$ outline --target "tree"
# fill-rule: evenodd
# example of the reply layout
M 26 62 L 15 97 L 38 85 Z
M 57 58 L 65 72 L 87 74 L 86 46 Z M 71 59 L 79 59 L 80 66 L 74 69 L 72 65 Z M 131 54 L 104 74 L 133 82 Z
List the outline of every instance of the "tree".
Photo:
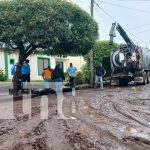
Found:
M 85 54 L 92 48 L 96 39 L 98 35 L 98 26 L 96 22 L 91 18 L 89 14 L 84 11 L 77 6 L 64 0 L 12 0 L 8 1 L 0 1 L 0 41 L 9 47 L 9 51 L 13 52 L 18 51 L 19 53 L 19 58 L 18 62 L 19 62 L 15 75 L 13 79 L 14 83 L 14 89 L 16 92 L 17 84 L 18 82 L 23 61 L 31 54 L 36 51 L 36 52 L 41 53 L 57 55 L 65 55 L 70 54 L 74 55 Z
M 110 76 L 111 72 L 110 61 L 110 54 L 112 50 L 119 47 L 120 46 L 116 43 L 115 43 L 111 46 L 109 45 L 109 41 L 97 41 L 94 46 L 93 51 L 94 62 L 94 66 L 96 66 L 100 63 L 102 63 L 104 67 L 105 68 L 107 73 L 106 72 L 106 76 Z M 83 69 L 84 73 L 84 76 L 86 76 L 86 81 L 89 81 L 90 75 L 89 68 L 90 56 L 88 53 L 84 58 L 86 62 L 86 64 Z

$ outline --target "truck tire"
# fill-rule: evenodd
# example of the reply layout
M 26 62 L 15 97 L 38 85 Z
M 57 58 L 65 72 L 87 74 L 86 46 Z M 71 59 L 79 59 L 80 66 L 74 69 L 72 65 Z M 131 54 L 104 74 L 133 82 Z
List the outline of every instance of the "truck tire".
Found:
M 119 85 L 122 86 L 127 86 L 128 84 L 128 79 L 126 78 L 121 78 L 119 81 Z
M 119 79 L 111 77 L 110 80 L 110 85 L 113 86 L 118 86 L 119 85 L 119 81 L 117 85 L 117 82 L 115 85 L 114 82 L 115 80 L 119 80 Z
M 145 86 L 148 82 L 148 74 L 145 72 L 143 75 L 143 83 Z
M 150 72 L 148 70 L 147 75 L 147 82 L 149 85 L 150 81 Z

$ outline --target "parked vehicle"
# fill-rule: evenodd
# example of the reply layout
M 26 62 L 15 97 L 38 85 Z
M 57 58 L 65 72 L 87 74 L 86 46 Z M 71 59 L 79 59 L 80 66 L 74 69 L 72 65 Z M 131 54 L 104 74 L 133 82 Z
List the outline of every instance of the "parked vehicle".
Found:
M 110 34 L 110 45 L 114 44 L 113 43 L 113 39 L 116 35 L 115 34 L 116 29 L 122 37 L 126 43 L 127 44 L 121 44 L 119 49 L 115 49 L 111 52 L 110 59 L 111 67 L 112 71 L 111 78 L 111 85 L 126 85 L 130 82 L 133 81 L 138 84 L 146 84 L 150 82 L 150 50 L 146 48 L 143 48 L 134 44 L 134 43 L 129 37 L 122 27 L 121 26 L 121 25 L 115 22 L 115 23 L 112 24 L 111 30 L 109 36 Z

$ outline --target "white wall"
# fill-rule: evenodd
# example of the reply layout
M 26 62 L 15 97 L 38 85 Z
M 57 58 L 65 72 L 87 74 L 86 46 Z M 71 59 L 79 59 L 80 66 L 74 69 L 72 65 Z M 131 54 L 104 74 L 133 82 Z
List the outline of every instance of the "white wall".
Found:
M 31 73 L 31 80 L 43 80 L 41 75 L 38 74 L 38 57 L 43 58 L 41 57 L 45 58 L 49 58 L 50 60 L 50 64 L 51 68 L 54 68 L 55 66 L 55 58 L 50 56 L 44 55 L 31 55 L 27 58 L 31 61 L 30 62 L 29 65 L 30 63 Z M 18 61 L 18 54 L 11 54 L 9 55 L 8 56 L 8 79 L 11 80 L 12 78 L 11 71 L 11 67 L 14 65 L 10 64 L 10 59 L 14 59 L 16 64 Z M 0 52 L 0 57 L 2 61 L 2 63 L 0 63 L 0 68 L 5 69 L 4 53 L 2 52 Z
M 67 57 L 68 59 L 69 60 L 67 65 L 69 66 L 70 63 L 74 64 L 72 65 L 76 67 L 78 71 L 82 71 L 81 70 L 83 66 L 83 64 L 84 66 L 86 62 L 84 60 L 82 56 L 72 57 L 74 56 L 69 56 Z
M 55 67 L 55 58 L 50 56 L 44 55 L 30 55 L 28 59 L 30 60 L 31 74 L 31 80 L 43 80 L 41 75 L 38 74 L 38 57 L 43 58 L 41 57 L 46 58 L 50 59 L 50 67 L 53 68 Z
M 0 69 L 3 69 L 5 73 L 5 66 L 4 53 L 2 52 L 0 52 Z
M 74 67 L 75 66 L 77 69 L 77 71 L 81 71 L 81 70 L 83 66 L 83 64 L 84 66 L 86 62 L 84 60 L 82 56 L 75 56 L 77 57 L 73 56 L 69 56 L 65 58 L 61 57 L 62 58 L 56 57 L 56 61 L 62 61 L 64 64 L 64 72 L 66 72 L 68 67 L 69 67 L 70 63 L 72 63 Z
M 85 63 L 84 59 L 82 59 L 84 58 L 79 56 L 77 57 L 72 57 L 70 56 L 65 58 L 61 57 L 62 58 L 58 57 L 43 55 L 31 55 L 27 58 L 30 60 L 31 74 L 31 80 L 42 80 L 42 76 L 38 74 L 38 60 L 39 56 L 41 58 L 49 58 L 50 62 L 50 65 L 52 69 L 54 69 L 56 65 L 56 61 L 60 61 L 63 62 L 64 66 L 64 72 L 66 72 L 67 68 L 68 68 L 70 63 L 74 63 L 72 64 L 78 69 L 76 70 L 80 71 L 82 67 Z M 9 54 L 8 57 L 8 79 L 10 80 L 12 79 L 11 70 L 12 64 L 10 64 L 10 59 L 14 59 L 16 64 L 18 61 L 18 54 Z M 0 69 L 3 69 L 5 73 L 5 64 L 4 53 L 2 52 L 0 52 Z

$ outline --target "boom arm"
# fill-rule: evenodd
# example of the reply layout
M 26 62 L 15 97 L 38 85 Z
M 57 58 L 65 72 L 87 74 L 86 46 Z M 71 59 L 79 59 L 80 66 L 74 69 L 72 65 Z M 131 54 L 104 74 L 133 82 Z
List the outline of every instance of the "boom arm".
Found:
M 133 41 L 132 41 L 124 30 L 120 25 L 121 24 L 119 24 L 115 22 L 116 23 L 112 23 L 112 25 L 109 36 L 110 36 L 110 45 L 114 44 L 113 43 L 113 38 L 116 36 L 115 31 L 116 30 L 117 30 L 126 43 L 127 45 L 130 49 L 132 51 L 136 46 Z

